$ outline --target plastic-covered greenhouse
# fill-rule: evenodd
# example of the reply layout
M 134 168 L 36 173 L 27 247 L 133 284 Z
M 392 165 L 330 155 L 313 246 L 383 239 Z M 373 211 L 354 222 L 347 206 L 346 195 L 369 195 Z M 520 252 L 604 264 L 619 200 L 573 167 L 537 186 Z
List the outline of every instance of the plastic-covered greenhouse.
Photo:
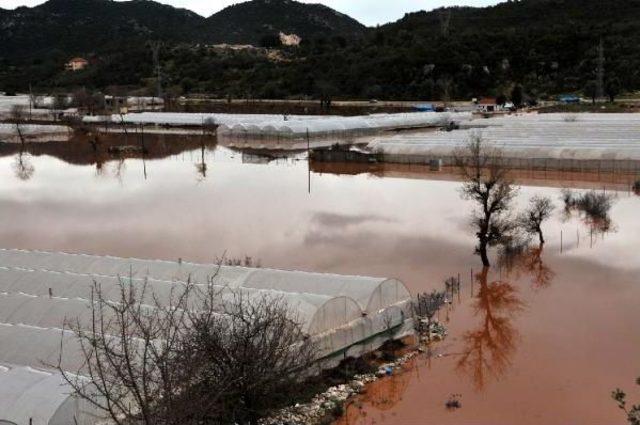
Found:
M 363 116 L 345 117 L 334 116 L 311 119 L 283 120 L 266 120 L 261 122 L 251 121 L 241 121 L 231 124 L 222 124 L 218 129 L 218 136 L 224 139 L 246 139 L 265 138 L 299 139 L 308 136 L 316 138 L 323 137 L 354 137 L 371 135 L 381 131 L 397 129 L 422 128 L 446 125 L 453 121 L 469 120 L 472 114 L 464 113 L 436 113 L 430 112 L 420 113 L 377 114 Z
M 141 124 L 150 125 L 162 125 L 188 127 L 188 126 L 217 125 L 228 125 L 232 126 L 239 123 L 247 124 L 254 123 L 259 123 L 269 121 L 278 121 L 282 122 L 300 120 L 311 120 L 321 118 L 323 116 L 313 116 L 291 115 L 288 116 L 275 114 L 239 114 L 217 113 L 192 113 L 170 112 L 141 112 L 139 113 L 130 113 L 121 115 L 117 114 L 102 116 L 84 116 L 83 121 L 89 123 L 101 123 L 105 121 L 118 124 L 124 123 L 131 125 L 137 125 Z
M 503 153 L 504 159 L 514 166 L 583 169 L 609 169 L 632 171 L 640 169 L 640 114 L 534 114 L 468 121 L 461 124 L 462 129 L 448 132 L 428 132 L 396 135 L 392 137 L 379 137 L 367 146 L 370 150 L 382 155 L 387 162 L 427 163 L 433 159 L 441 159 L 446 163 L 453 155 L 455 150 L 465 146 L 473 135 L 480 135 L 484 142 L 500 149 Z
M 21 425 L 25 424 L 38 425 L 89 425 L 95 423 L 95 416 L 90 414 L 91 408 L 87 402 L 71 395 L 72 390 L 59 373 L 29 367 L 0 364 L 0 425 Z
M 285 301 L 298 317 L 305 331 L 319 347 L 318 359 L 326 367 L 334 366 L 345 356 L 360 355 L 376 348 L 388 339 L 390 327 L 396 339 L 413 334 L 410 293 L 400 281 L 393 279 L 224 266 L 88 255 L 0 249 L 0 364 L 11 368 L 0 373 L 0 394 L 11 393 L 14 398 L 21 392 L 34 400 L 51 395 L 62 410 L 49 409 L 52 415 L 33 425 L 66 423 L 57 421 L 60 414 L 81 416 L 84 412 L 77 411 L 80 405 L 69 396 L 68 387 L 48 385 L 24 388 L 15 382 L 27 382 L 30 369 L 59 363 L 62 336 L 63 355 L 61 359 L 63 369 L 74 372 L 82 369 L 84 359 L 74 333 L 61 330 L 65 319 L 76 319 L 81 326 L 90 324 L 90 301 L 92 281 L 99 282 L 107 299 L 118 300 L 118 279 L 126 279 L 133 284 L 147 283 L 149 302 L 154 294 L 160 301 L 170 299 L 173 292 L 189 281 L 199 285 L 215 285 L 222 290 L 220 301 L 224 302 L 238 292 L 252 296 L 272 296 Z M 29 422 L 0 410 L 0 420 L 20 424 Z M 62 379 L 56 373 L 35 371 L 51 381 Z M 8 372 L 23 378 L 2 379 L 2 373 Z

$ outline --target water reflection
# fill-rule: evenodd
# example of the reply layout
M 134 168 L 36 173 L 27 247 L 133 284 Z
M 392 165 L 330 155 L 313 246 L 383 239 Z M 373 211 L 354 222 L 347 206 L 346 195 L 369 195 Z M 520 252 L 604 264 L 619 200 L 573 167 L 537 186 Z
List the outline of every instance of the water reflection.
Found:
M 401 401 L 407 390 L 412 379 L 414 379 L 414 374 L 418 373 L 415 360 L 411 360 L 403 365 L 402 369 L 391 377 L 382 379 L 369 384 L 366 390 L 366 398 L 367 404 L 375 408 L 384 417 L 386 412 L 390 411 Z M 363 412 L 358 408 L 362 406 L 358 400 L 352 400 L 341 418 L 340 417 L 335 425 L 347 425 L 359 423 Z
M 594 236 L 604 237 L 605 234 L 617 231 L 614 223 L 610 216 L 610 212 L 617 199 L 617 195 L 609 193 L 605 191 L 597 192 L 594 190 L 581 194 L 577 194 L 568 189 L 563 189 L 561 197 L 564 204 L 564 211 L 563 218 L 565 222 L 577 215 L 583 223 L 589 229 L 592 245 Z
M 498 259 L 498 265 L 501 270 L 505 271 L 508 277 L 518 280 L 522 275 L 526 275 L 530 276 L 531 284 L 534 289 L 542 289 L 550 286 L 556 274 L 547 266 L 543 260 L 544 245 L 535 247 L 526 247 L 520 252 L 508 254 L 503 252 Z
M 13 165 L 14 172 L 16 177 L 20 180 L 25 181 L 30 180 L 33 176 L 35 172 L 35 168 L 31 161 L 30 155 L 24 151 L 21 146 L 20 152 L 16 156 Z
M 488 281 L 489 268 L 485 269 L 476 275 L 476 280 L 479 285 L 479 290 L 472 304 L 474 315 L 480 318 L 478 327 L 464 333 L 462 337 L 463 347 L 456 365 L 457 370 L 466 374 L 471 378 L 477 390 L 483 390 L 489 378 L 499 379 L 507 371 L 514 353 L 519 334 L 513 323 L 514 316 L 526 306 L 519 296 L 516 288 L 510 283 L 502 280 Z
M 478 264 L 470 248 L 475 242 L 466 225 L 468 205 L 458 197 L 459 182 L 406 178 L 394 171 L 379 177 L 372 174 L 312 173 L 313 191 L 309 196 L 307 162 L 295 160 L 243 161 L 238 154 L 218 145 L 214 153 L 207 145 L 203 153 L 199 135 L 187 140 L 147 136 L 149 180 L 143 180 L 142 160 L 131 152 L 120 158 L 108 153 L 101 138 L 95 152 L 89 141 L 55 147 L 31 146 L 27 154 L 36 171 L 27 184 L 16 179 L 13 166 L 18 147 L 0 158 L 0 215 L 7 217 L 0 229 L 1 247 L 69 251 L 121 256 L 211 262 L 226 251 L 235 255 L 248 254 L 272 267 L 323 272 L 398 277 L 415 293 L 429 291 L 459 272 L 463 281 L 462 303 L 450 305 L 439 319 L 449 320 L 450 335 L 439 347 L 431 369 L 421 357 L 414 372 L 405 374 L 391 395 L 388 388 L 372 392 L 378 406 L 369 409 L 365 394 L 361 413 L 367 417 L 358 423 L 421 424 L 427 421 L 442 424 L 478 423 L 521 424 L 611 423 L 620 416 L 615 404 L 612 409 L 607 393 L 634 373 L 632 369 L 640 351 L 640 335 L 632 324 L 640 322 L 638 275 L 640 271 L 638 197 L 620 194 L 610 218 L 620 230 L 589 250 L 589 235 L 577 217 L 565 224 L 556 215 L 546 223 L 547 244 L 544 251 L 530 251 L 509 270 L 504 265 L 502 277 L 496 267 L 486 279 L 470 279 L 469 268 Z M 523 187 L 518 206 L 523 206 L 534 193 L 558 198 L 558 189 Z M 443 402 L 456 393 L 463 394 L 463 408 L 448 413 Z M 206 162 L 206 180 L 198 183 L 204 176 L 194 164 Z M 475 391 L 474 376 L 482 377 L 483 392 Z M 498 383 L 491 368 L 504 371 Z M 469 280 L 475 281 L 473 297 L 469 298 Z M 105 178 L 95 178 L 96 169 L 100 169 Z M 113 178 L 119 168 L 122 184 Z M 462 353 L 467 357 L 456 371 Z M 531 285 L 546 289 L 532 292 Z M 561 251 L 562 230 L 565 250 Z
M 0 157 L 4 156 L 26 154 L 34 156 L 48 155 L 62 160 L 70 164 L 81 165 L 95 165 L 98 173 L 103 164 L 114 161 L 120 161 L 128 159 L 138 159 L 147 160 L 160 159 L 199 149 L 201 154 L 200 165 L 205 163 L 206 152 L 214 148 L 217 144 L 215 137 L 198 135 L 180 134 L 145 134 L 143 142 L 140 138 L 107 133 L 98 135 L 89 134 L 75 136 L 71 141 L 63 142 L 28 143 L 23 146 L 16 144 L 6 144 L 0 143 Z M 201 170 L 206 167 L 199 166 L 199 174 L 202 174 Z

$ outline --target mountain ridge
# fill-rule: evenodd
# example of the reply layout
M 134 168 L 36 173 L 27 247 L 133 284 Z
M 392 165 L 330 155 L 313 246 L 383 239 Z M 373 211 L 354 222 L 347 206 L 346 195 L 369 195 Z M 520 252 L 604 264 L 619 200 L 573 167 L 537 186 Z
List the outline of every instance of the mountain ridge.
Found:
M 32 7 L 21 7 L 0 12 L 0 39 L 8 41 L 0 44 L 0 57 L 24 59 L 58 49 L 74 54 L 89 54 L 103 50 L 116 49 L 127 42 L 138 42 L 151 39 L 163 40 L 172 43 L 222 43 L 259 44 L 264 36 L 275 36 L 281 31 L 285 33 L 294 33 L 306 39 L 324 35 L 352 37 L 362 36 L 367 28 L 348 16 L 322 5 L 301 3 L 291 0 L 255 0 L 230 6 L 207 18 L 201 16 L 187 9 L 181 9 L 149 0 L 112 1 L 108 0 L 49 0 L 45 3 Z
M 7 19 L 12 13 L 0 13 L 0 38 L 11 42 L 0 44 L 0 87 L 22 88 L 31 80 L 42 87 L 88 87 L 100 89 L 113 85 L 135 90 L 150 91 L 154 80 L 151 52 L 146 43 L 150 40 L 164 40 L 160 55 L 164 86 L 174 93 L 206 93 L 221 96 L 276 98 L 337 95 L 347 98 L 404 99 L 445 99 L 503 95 L 520 84 L 529 96 L 535 98 L 557 93 L 574 93 L 594 86 L 600 58 L 604 56 L 605 86 L 633 91 L 640 88 L 640 0 L 526 0 L 506 2 L 485 8 L 455 7 L 411 13 L 392 23 L 370 29 L 324 6 L 302 5 L 291 0 L 256 0 L 231 6 L 208 18 L 141 0 L 125 2 L 126 7 L 104 0 L 49 0 L 62 11 L 50 15 L 25 8 L 20 10 L 22 25 Z M 281 47 L 277 52 L 258 49 L 217 49 L 207 45 L 219 43 L 259 44 L 265 36 L 274 48 L 278 48 L 280 31 L 303 36 L 299 48 Z M 64 64 L 71 56 L 84 55 L 93 62 L 86 71 L 75 73 L 64 72 Z M 84 8 L 97 10 L 101 20 L 85 16 L 73 6 L 80 1 Z M 344 28 L 330 20 L 338 16 Z

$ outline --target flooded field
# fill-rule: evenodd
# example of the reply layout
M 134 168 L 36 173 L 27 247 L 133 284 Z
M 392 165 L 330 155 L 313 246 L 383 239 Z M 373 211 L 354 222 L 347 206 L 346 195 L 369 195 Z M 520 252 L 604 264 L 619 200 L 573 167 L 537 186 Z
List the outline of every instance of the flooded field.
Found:
M 640 371 L 640 307 L 640 219 L 640 198 L 629 191 L 628 181 L 606 176 L 521 175 L 522 186 L 517 202 L 521 208 L 534 193 L 552 197 L 558 209 L 544 230 L 548 242 L 543 251 L 531 250 L 523 258 L 482 273 L 480 259 L 473 255 L 474 236 L 467 223 L 471 205 L 459 197 L 460 183 L 449 177 L 406 168 L 377 170 L 339 166 L 308 166 L 304 155 L 272 160 L 219 147 L 200 146 L 197 139 L 176 150 L 163 148 L 162 154 L 118 160 L 87 148 L 82 157 L 41 147 L 34 153 L 4 152 L 0 160 L 0 247 L 21 248 L 204 262 L 223 257 L 249 257 L 267 267 L 397 277 L 415 292 L 441 288 L 445 279 L 460 274 L 463 287 L 451 306 L 439 314 L 450 330 L 448 339 L 433 347 L 433 354 L 419 357 L 402 373 L 379 381 L 349 406 L 342 424 L 608 424 L 625 422 L 609 393 L 617 386 L 631 390 Z M 616 200 L 611 212 L 611 229 L 602 233 L 575 217 L 565 217 L 560 209 L 561 186 L 615 190 Z M 456 394 L 463 407 L 448 411 L 444 403 Z

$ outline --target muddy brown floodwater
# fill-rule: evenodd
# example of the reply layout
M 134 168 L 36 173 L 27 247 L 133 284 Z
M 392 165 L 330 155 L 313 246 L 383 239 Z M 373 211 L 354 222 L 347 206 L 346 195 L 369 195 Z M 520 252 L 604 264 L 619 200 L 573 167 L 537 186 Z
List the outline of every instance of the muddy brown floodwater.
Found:
M 462 287 L 453 304 L 439 314 L 449 328 L 449 338 L 434 347 L 432 356 L 420 356 L 399 374 L 375 383 L 348 408 L 341 424 L 612 424 L 625 422 L 609 393 L 618 386 L 631 390 L 640 371 L 640 197 L 620 190 L 611 212 L 612 228 L 608 233 L 594 232 L 577 217 L 562 217 L 558 187 L 523 186 L 517 201 L 521 207 L 533 193 L 551 196 L 559 207 L 553 219 L 545 225 L 547 244 L 542 252 L 533 250 L 518 260 L 483 273 L 473 251 L 474 240 L 467 224 L 471 204 L 459 199 L 459 182 L 379 173 L 308 172 L 307 162 L 296 157 L 264 163 L 259 158 L 219 147 L 205 152 L 195 149 L 161 159 L 109 161 L 97 166 L 76 161 L 76 166 L 48 155 L 0 157 L 0 246 L 5 247 L 209 262 L 220 256 L 242 257 L 247 255 L 269 267 L 399 277 L 415 292 L 439 288 L 447 277 L 461 275 Z M 463 407 L 447 411 L 445 401 L 457 393 Z M 19 168 L 28 164 L 28 174 Z M 207 165 L 203 174 L 202 157 Z

